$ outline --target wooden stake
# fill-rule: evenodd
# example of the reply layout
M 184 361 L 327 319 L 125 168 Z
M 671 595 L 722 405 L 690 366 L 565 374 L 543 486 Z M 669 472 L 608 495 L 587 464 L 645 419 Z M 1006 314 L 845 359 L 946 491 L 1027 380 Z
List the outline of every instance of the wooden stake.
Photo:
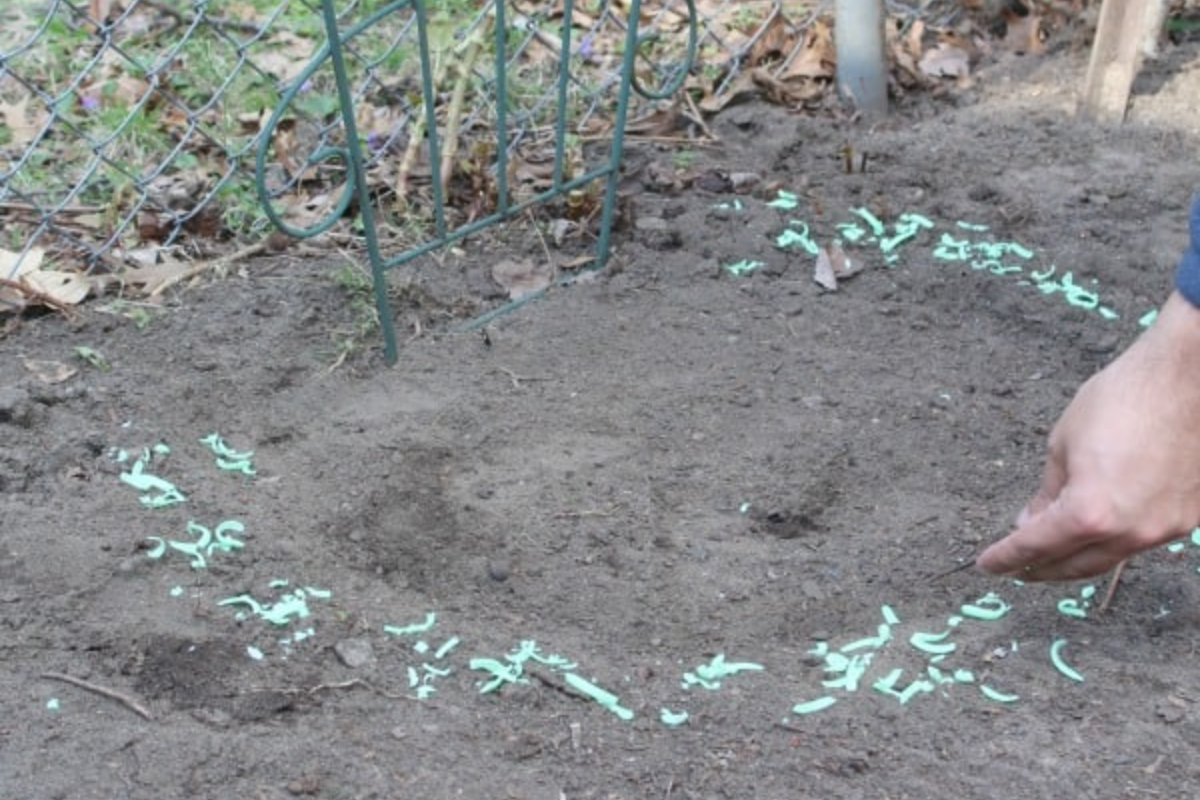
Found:
M 1152 49 L 1165 18 L 1166 0 L 1103 0 L 1084 90 L 1078 115 L 1085 120 L 1117 125 L 1124 120 L 1131 88 L 1143 59 Z

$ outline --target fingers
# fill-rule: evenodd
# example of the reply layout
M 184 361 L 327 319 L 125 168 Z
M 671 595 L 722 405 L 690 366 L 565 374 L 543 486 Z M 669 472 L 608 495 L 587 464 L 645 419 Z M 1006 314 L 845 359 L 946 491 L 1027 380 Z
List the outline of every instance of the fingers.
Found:
M 982 570 L 995 574 L 1011 575 L 1026 580 L 1061 580 L 1101 573 L 1128 555 L 1115 546 L 1120 538 L 1111 536 L 1106 527 L 1086 518 L 1074 509 L 1070 489 L 1065 489 L 1049 503 L 1044 502 L 1044 489 L 1040 491 L 1024 512 L 1017 528 L 1006 537 L 987 548 L 979 557 L 976 563 Z
M 1096 544 L 1084 548 L 1059 561 L 1047 563 L 1043 562 L 1022 570 L 1013 576 L 1027 582 L 1076 580 L 1101 575 L 1110 571 L 1126 557 L 1116 553 L 1102 544 Z
M 1018 515 L 1016 524 L 1018 528 L 1025 527 L 1031 519 L 1043 513 L 1059 496 L 1066 484 L 1067 478 L 1065 463 L 1060 450 L 1052 441 L 1051 449 L 1042 473 L 1041 482 L 1038 490 Z

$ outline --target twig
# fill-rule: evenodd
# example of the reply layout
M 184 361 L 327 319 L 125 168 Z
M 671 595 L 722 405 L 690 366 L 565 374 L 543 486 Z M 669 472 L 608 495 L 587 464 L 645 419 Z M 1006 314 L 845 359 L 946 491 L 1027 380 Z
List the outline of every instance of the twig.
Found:
M 136 700 L 126 695 L 116 691 L 63 673 L 53 672 L 45 672 L 41 674 L 42 679 L 58 680 L 87 690 L 118 702 L 147 720 L 153 721 L 153 714 Z
M 547 377 L 522 376 L 507 368 L 498 365 L 496 369 L 506 374 L 510 379 L 514 388 L 519 389 L 522 381 L 532 382 L 533 381 L 547 381 L 552 379 Z
M 683 95 L 686 100 L 690 113 L 685 113 L 685 117 L 697 125 L 704 134 L 713 143 L 720 141 L 713 133 L 704 120 L 703 116 L 690 92 L 684 92 Z
M 611 505 L 606 509 L 599 509 L 577 510 L 556 512 L 552 515 L 552 519 L 580 519 L 594 517 L 609 517 L 613 516 L 615 512 Z
M 416 165 L 422 145 L 426 138 L 426 115 L 425 102 L 431 101 L 435 98 L 423 98 L 422 107 L 413 122 L 409 141 L 398 168 L 395 184 L 395 212 L 402 215 L 408 208 L 408 195 L 410 179 Z M 448 58 L 439 56 L 432 78 L 431 85 L 434 89 L 444 81 L 447 69 Z M 431 137 L 438 135 L 436 130 L 430 133 Z
M 237 262 L 264 252 L 270 249 L 270 243 L 268 238 L 225 256 L 196 264 L 180 273 L 165 280 L 150 293 L 149 298 L 154 299 L 160 297 L 165 290 L 181 282 L 189 280 L 209 270 L 223 268 Z
M 73 318 L 73 313 L 69 306 L 50 295 L 31 286 L 25 281 L 18 279 L 0 278 L 0 287 L 12 289 L 22 294 L 30 300 L 53 308 L 69 318 Z
M 456 68 L 458 75 L 452 94 L 445 124 L 446 136 L 441 155 L 440 177 L 443 194 L 449 191 L 449 186 L 453 171 L 454 160 L 457 155 L 459 146 L 459 120 L 462 115 L 462 110 L 468 85 L 481 49 L 481 31 L 476 30 L 466 47 L 465 54 Z
M 640 142 L 674 144 L 685 144 L 696 147 L 718 147 L 721 143 L 717 141 L 707 141 L 686 136 L 665 136 L 628 134 L 623 138 L 627 142 Z M 579 137 L 579 142 L 605 142 L 610 141 L 614 138 L 614 134 L 598 134 L 600 135 L 583 136 Z
M 408 695 L 400 695 L 389 693 L 379 689 L 366 681 L 361 679 L 352 679 L 347 681 L 339 683 L 321 684 L 313 687 L 306 691 L 308 695 L 312 695 L 318 692 L 328 690 L 340 690 L 360 687 L 365 688 L 388 699 L 411 700 L 417 699 Z
M 537 221 L 531 209 L 527 209 L 526 213 L 531 224 L 540 241 L 546 260 L 547 264 L 553 267 L 554 263 L 552 256 L 545 237 L 537 223 Z
M 106 211 L 106 206 L 69 205 L 53 209 L 55 216 L 61 214 L 71 215 L 96 214 Z M 35 205 L 27 202 L 6 201 L 0 203 L 0 211 L 11 211 L 21 213 L 27 212 L 40 216 L 44 213 L 42 209 Z
M 1114 596 L 1123 572 L 1128 562 L 1127 558 L 1117 564 L 1110 579 L 1103 598 L 1098 608 L 1098 613 L 1104 613 L 1108 608 Z

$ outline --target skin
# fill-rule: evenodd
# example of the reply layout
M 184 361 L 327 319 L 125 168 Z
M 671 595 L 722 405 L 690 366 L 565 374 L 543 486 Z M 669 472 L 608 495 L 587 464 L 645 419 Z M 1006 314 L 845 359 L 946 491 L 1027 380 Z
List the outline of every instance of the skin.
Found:
M 1020 514 L 1013 532 L 983 551 L 975 563 L 986 572 L 1036 581 L 1079 579 L 1104 573 L 1131 555 L 1185 536 L 1200 523 L 1200 310 L 1175 292 L 1167 301 L 1154 324 L 1112 363 L 1083 384 L 1051 433 L 1041 486 Z

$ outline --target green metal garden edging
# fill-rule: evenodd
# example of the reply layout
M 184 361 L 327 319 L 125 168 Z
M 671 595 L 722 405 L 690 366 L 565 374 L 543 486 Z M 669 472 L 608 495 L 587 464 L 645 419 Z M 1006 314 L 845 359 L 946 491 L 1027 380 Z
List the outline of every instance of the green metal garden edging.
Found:
M 426 0 L 394 0 L 344 31 L 340 29 L 334 0 L 320 0 L 327 41 L 289 87 L 265 125 L 256 153 L 256 184 L 265 213 L 278 228 L 293 237 L 308 238 L 327 231 L 356 203 L 373 282 L 374 297 L 383 336 L 386 362 L 393 365 L 397 359 L 396 339 L 385 274 L 388 270 L 490 226 L 501 223 L 528 208 L 563 195 L 597 179 L 606 179 L 599 230 L 591 269 L 603 266 L 607 261 L 624 145 L 624 132 L 633 91 L 649 100 L 665 99 L 680 89 L 695 58 L 697 43 L 697 16 L 694 0 L 687 0 L 687 44 L 683 60 L 662 87 L 648 88 L 637 79 L 636 62 L 642 45 L 656 34 L 644 35 L 636 25 L 641 16 L 642 0 L 629 0 L 620 73 L 616 84 L 611 143 L 602 164 L 569 179 L 566 175 L 568 91 L 572 80 L 571 64 L 574 0 L 563 0 L 557 76 L 557 110 L 554 127 L 554 163 L 550 188 L 518 202 L 510 201 L 508 180 L 510 136 L 507 95 L 509 91 L 506 0 L 493 0 L 494 62 L 493 94 L 495 113 L 494 212 L 453 228 L 448 224 L 441 172 L 441 148 L 436 112 L 437 98 L 431 55 L 428 8 Z M 422 103 L 432 181 L 432 231 L 427 241 L 390 257 L 382 253 L 375 204 L 366 173 L 369 157 L 358 131 L 353 89 L 346 61 L 346 49 L 352 40 L 390 15 L 408 9 L 416 19 Z M 300 228 L 287 223 L 275 208 L 267 181 L 272 134 L 309 78 L 328 60 L 333 69 L 345 144 L 320 148 L 309 155 L 306 167 L 333 160 L 341 163 L 348 176 L 329 213 L 315 224 Z M 527 296 L 486 314 L 488 320 L 528 300 Z M 610 13 L 606 3 L 602 14 Z

